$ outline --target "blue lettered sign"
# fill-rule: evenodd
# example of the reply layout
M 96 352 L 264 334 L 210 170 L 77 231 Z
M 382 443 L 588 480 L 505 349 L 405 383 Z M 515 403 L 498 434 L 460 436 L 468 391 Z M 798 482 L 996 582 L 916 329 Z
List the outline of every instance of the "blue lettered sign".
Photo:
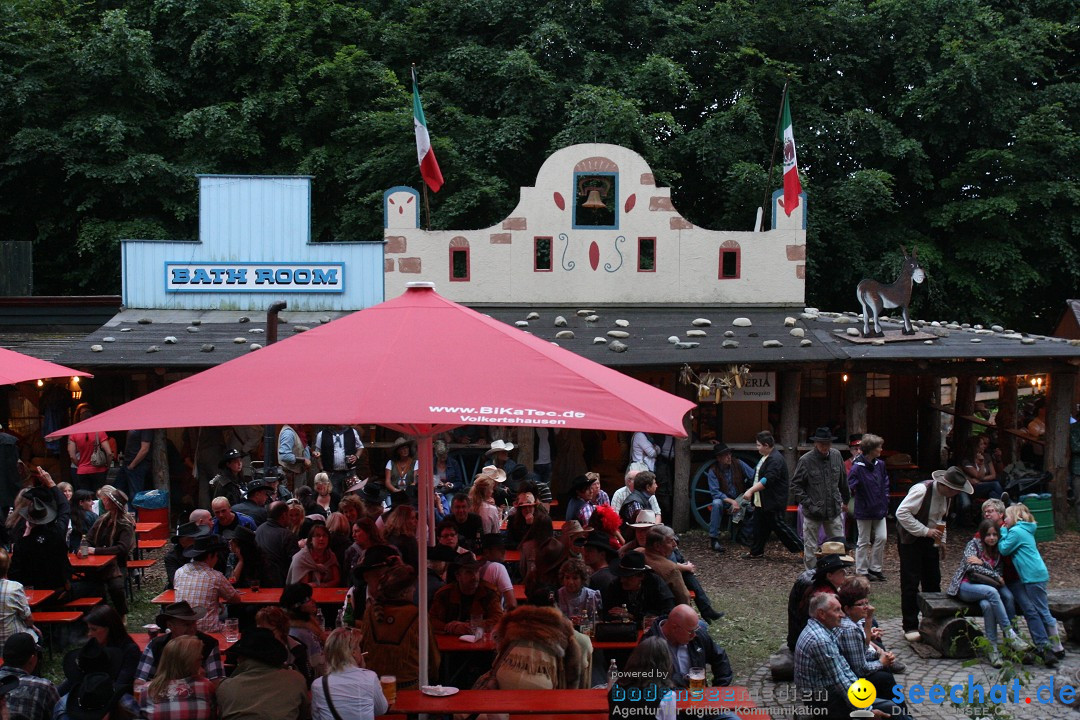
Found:
M 263 292 L 286 293 L 344 293 L 344 263 L 255 263 L 233 262 L 211 263 L 165 262 L 165 283 L 167 292 Z

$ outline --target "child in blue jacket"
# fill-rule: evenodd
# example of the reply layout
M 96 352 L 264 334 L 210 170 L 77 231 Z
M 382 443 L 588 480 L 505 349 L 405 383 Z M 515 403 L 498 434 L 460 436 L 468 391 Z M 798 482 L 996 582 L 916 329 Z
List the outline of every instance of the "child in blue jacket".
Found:
M 1047 595 L 1048 570 L 1037 548 L 1034 536 L 1037 525 L 1029 509 L 1024 504 L 1014 504 L 1006 509 L 998 547 L 1001 554 L 1011 557 L 1019 578 L 1010 588 L 1026 619 L 1032 640 L 1039 649 L 1046 665 L 1052 667 L 1057 665 L 1058 659 L 1065 654 L 1058 632 L 1057 623 L 1049 611 Z

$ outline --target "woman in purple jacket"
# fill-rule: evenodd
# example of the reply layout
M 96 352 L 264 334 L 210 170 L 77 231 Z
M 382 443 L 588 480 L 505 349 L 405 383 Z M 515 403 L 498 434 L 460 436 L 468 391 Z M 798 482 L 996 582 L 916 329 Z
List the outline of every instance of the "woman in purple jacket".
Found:
M 887 514 L 890 484 L 884 461 L 880 459 L 884 440 L 878 435 L 864 434 L 860 446 L 861 454 L 855 457 L 848 475 L 848 483 L 855 501 L 854 511 L 858 529 L 858 537 L 856 549 L 856 574 L 868 577 L 872 581 L 882 581 L 886 579 L 882 572 L 883 557 L 887 534 L 885 518 Z

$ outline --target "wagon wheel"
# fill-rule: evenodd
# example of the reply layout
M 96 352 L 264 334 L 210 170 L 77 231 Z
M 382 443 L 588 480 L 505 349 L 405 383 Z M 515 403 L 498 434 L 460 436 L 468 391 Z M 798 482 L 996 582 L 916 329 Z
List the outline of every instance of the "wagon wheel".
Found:
M 706 474 L 715 463 L 715 459 L 702 464 L 690 480 L 690 505 L 693 516 L 698 525 L 704 529 L 708 530 L 712 499 L 712 494 L 709 489 Z

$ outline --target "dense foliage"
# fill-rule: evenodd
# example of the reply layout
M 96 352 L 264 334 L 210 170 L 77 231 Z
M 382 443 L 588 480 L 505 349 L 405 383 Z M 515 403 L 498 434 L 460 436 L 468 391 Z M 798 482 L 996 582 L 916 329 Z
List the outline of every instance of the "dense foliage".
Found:
M 1077 286 L 1080 207 L 1077 51 L 1080 7 L 1074 0 L 730 0 L 718 3 L 668 0 L 3 0 L 0 5 L 0 215 L 7 239 L 33 239 L 38 293 L 117 292 L 120 237 L 192 237 L 195 232 L 195 173 L 298 173 L 315 175 L 314 236 L 321 240 L 380 238 L 382 191 L 396 184 L 419 184 L 411 126 L 409 65 L 418 64 L 432 140 L 448 183 L 431 202 L 434 227 L 482 227 L 505 216 L 550 152 L 574 142 L 599 141 L 626 145 L 644 155 L 687 218 L 711 228 L 749 229 L 764 195 L 781 88 L 790 80 L 794 126 L 810 209 L 808 302 L 827 309 L 855 309 L 853 286 L 862 275 L 889 277 L 899 265 L 898 245 L 918 246 L 931 280 L 916 293 L 915 316 L 997 322 L 1045 330 Z

